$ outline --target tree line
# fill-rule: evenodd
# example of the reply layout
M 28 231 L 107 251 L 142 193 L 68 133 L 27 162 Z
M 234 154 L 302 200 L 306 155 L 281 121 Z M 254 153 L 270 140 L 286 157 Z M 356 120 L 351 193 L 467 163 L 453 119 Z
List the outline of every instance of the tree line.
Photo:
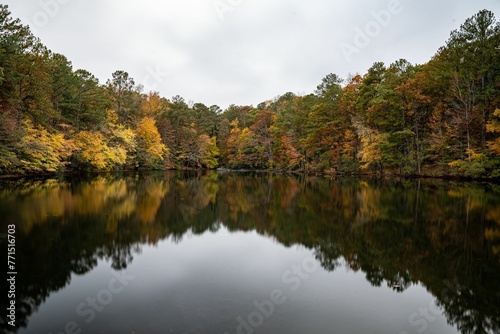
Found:
M 355 74 L 345 80 L 334 74 L 327 74 L 312 94 L 300 95 L 289 92 L 254 106 L 231 105 L 224 111 L 218 106 L 187 102 L 180 95 L 167 99 L 154 92 L 144 93 L 127 72 L 119 70 L 104 84 L 86 70 L 74 70 L 70 61 L 62 55 L 49 50 L 17 19 L 12 18 L 6 5 L 0 5 L 0 174 L 72 171 L 144 169 L 196 169 L 200 168 L 265 169 L 322 173 L 389 173 L 409 175 L 500 177 L 500 24 L 491 11 L 482 10 L 465 21 L 426 64 L 419 65 L 400 59 L 389 65 L 379 62 L 374 63 L 364 75 Z

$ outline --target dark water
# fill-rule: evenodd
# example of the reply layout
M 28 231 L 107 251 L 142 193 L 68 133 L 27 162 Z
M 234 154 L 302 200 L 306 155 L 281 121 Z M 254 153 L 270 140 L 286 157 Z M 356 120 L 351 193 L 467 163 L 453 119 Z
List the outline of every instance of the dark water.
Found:
M 98 176 L 37 180 L 5 180 L 0 182 L 1 251 L 3 260 L 7 258 L 7 225 L 16 224 L 16 333 L 22 333 L 327 333 L 500 333 L 500 186 L 490 184 L 456 183 L 429 180 L 409 181 L 287 176 L 261 174 L 169 173 Z M 4 313 L 8 306 L 7 292 L 2 282 L 1 309 Z M 2 332 L 13 330 L 3 312 L 0 322 Z

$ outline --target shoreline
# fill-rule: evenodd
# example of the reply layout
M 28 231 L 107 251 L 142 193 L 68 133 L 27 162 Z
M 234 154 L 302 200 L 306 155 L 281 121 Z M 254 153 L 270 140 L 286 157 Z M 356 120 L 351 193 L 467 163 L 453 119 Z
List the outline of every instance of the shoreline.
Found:
M 409 174 L 370 172 L 339 172 L 317 171 L 286 170 L 276 169 L 235 169 L 218 167 L 213 169 L 150 169 L 138 170 L 132 169 L 101 171 L 71 171 L 47 173 L 9 174 L 0 174 L 0 180 L 30 178 L 38 178 L 57 177 L 106 174 L 127 173 L 163 172 L 170 171 L 184 172 L 205 171 L 214 171 L 219 174 L 232 173 L 263 173 L 281 175 L 297 175 L 312 176 L 335 177 L 358 177 L 375 178 L 379 179 L 386 178 L 419 179 L 432 179 L 450 181 L 469 182 L 473 181 L 488 182 L 500 182 L 500 177 L 477 177 L 477 178 L 458 175 L 440 175 L 418 174 Z

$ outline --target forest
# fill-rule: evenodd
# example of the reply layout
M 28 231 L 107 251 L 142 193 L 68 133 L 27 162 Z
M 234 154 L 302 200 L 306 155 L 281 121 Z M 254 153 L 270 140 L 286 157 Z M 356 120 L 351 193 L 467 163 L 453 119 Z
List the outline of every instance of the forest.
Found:
M 335 74 L 326 74 L 313 93 L 302 95 L 289 92 L 253 106 L 230 105 L 226 110 L 201 103 L 187 102 L 179 95 L 168 99 L 155 92 L 147 92 L 124 70 L 116 70 L 104 85 L 86 69 L 75 69 L 65 56 L 51 51 L 18 19 L 12 18 L 7 6 L 0 4 L 0 175 L 96 171 L 167 169 L 211 169 L 219 167 L 233 169 L 289 171 L 309 173 L 354 174 L 392 174 L 414 176 L 500 178 L 500 23 L 491 11 L 483 10 L 469 18 L 456 30 L 452 31 L 446 44 L 425 64 L 413 64 L 402 58 L 389 65 L 376 61 L 364 75 L 356 74 L 344 80 Z

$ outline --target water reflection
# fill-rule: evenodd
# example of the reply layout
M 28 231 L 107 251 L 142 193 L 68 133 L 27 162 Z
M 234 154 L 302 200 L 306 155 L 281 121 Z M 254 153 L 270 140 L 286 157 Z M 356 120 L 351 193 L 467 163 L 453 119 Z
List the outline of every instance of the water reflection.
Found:
M 284 246 L 300 245 L 312 250 L 324 270 L 333 271 L 342 263 L 356 272 L 362 272 L 373 286 L 388 286 L 401 293 L 416 284 L 421 284 L 433 295 L 449 321 L 464 333 L 500 332 L 500 186 L 490 184 L 452 183 L 427 180 L 414 181 L 343 179 L 334 180 L 316 177 L 257 174 L 177 173 L 169 172 L 134 175 L 105 175 L 90 177 L 32 180 L 3 181 L 0 186 L 0 212 L 4 225 L 16 223 L 18 233 L 17 258 L 18 268 L 17 295 L 18 299 L 17 322 L 26 327 L 29 317 L 48 296 L 64 287 L 70 282 L 72 274 L 85 274 L 94 269 L 100 259 L 110 260 L 112 268 L 119 270 L 127 267 L 145 244 L 154 245 L 165 238 L 178 242 L 189 233 L 198 234 L 219 230 L 222 226 L 229 231 L 253 231 L 272 238 Z M 9 329 L 3 316 L 0 325 L 5 330 Z M 4 311 L 6 306 L 3 298 L 0 306 Z M 2 251 L 7 247 L 2 239 Z

